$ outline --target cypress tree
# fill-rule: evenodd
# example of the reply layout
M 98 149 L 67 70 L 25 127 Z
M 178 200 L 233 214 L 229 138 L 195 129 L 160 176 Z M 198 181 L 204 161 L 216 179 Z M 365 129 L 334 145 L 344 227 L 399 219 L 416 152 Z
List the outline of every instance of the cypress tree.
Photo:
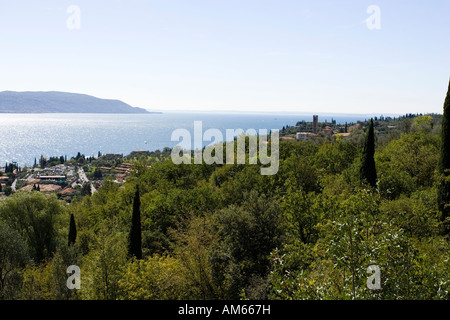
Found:
M 71 214 L 70 219 L 70 227 L 68 237 L 68 246 L 75 244 L 77 233 L 75 221 L 74 216 L 75 215 Z
M 449 207 L 450 199 L 450 80 L 446 98 L 444 102 L 442 124 L 441 142 L 441 146 L 439 162 L 439 171 L 443 178 L 439 185 L 439 195 L 438 193 L 439 208 L 442 213 L 442 219 L 445 219 L 450 216 L 450 205 Z M 446 233 L 450 233 L 450 226 L 446 226 Z
M 376 181 L 377 177 L 374 157 L 375 149 L 375 139 L 374 134 L 373 119 L 371 119 L 367 134 L 365 140 L 361 166 L 360 171 L 360 179 L 362 183 L 367 183 L 374 188 L 376 185 Z
M 131 257 L 135 257 L 138 259 L 142 259 L 142 255 L 141 232 L 141 223 L 140 202 L 139 189 L 136 184 L 136 187 L 133 205 L 132 219 L 129 237 L 128 252 Z

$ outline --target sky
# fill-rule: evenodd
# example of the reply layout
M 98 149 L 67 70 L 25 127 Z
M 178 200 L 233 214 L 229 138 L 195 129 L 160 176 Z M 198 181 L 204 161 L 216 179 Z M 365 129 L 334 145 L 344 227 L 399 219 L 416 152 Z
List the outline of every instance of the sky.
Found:
M 424 113 L 441 113 L 450 78 L 450 0 L 337 0 L 331 1 L 271 0 L 47 0 L 0 0 L 0 91 L 63 91 L 89 94 L 102 98 L 121 100 L 133 106 L 153 110 L 177 110 L 318 113 L 385 114 Z

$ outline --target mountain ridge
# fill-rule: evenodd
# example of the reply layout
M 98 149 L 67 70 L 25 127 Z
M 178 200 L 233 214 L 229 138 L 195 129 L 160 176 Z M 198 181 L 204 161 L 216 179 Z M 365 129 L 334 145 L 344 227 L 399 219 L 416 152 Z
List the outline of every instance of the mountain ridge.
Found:
M 125 114 L 144 113 L 161 113 L 159 112 L 151 112 L 145 109 L 131 106 L 120 100 L 112 99 L 104 99 L 85 94 L 56 91 L 2 91 L 0 94 L 0 113 L 121 113 Z

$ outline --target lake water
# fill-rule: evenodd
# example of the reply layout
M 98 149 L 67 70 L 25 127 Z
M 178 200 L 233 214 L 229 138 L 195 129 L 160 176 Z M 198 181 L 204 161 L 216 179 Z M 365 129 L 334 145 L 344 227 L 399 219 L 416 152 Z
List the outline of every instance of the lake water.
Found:
M 257 114 L 235 113 L 191 113 L 168 112 L 160 114 L 0 114 L 0 167 L 6 162 L 16 161 L 20 166 L 33 164 L 35 158 L 65 155 L 69 158 L 80 152 L 88 156 L 97 156 L 98 151 L 104 153 L 114 153 L 127 155 L 134 150 L 161 150 L 165 147 L 173 147 L 179 142 L 171 141 L 171 135 L 174 130 L 180 128 L 189 130 L 193 136 L 194 121 L 202 121 L 203 132 L 210 128 L 216 128 L 222 131 L 225 138 L 225 129 L 268 129 L 280 129 L 286 125 L 295 125 L 298 120 L 312 121 L 312 115 L 263 113 Z M 333 118 L 339 123 L 352 122 L 369 118 L 363 115 L 319 115 L 319 122 Z

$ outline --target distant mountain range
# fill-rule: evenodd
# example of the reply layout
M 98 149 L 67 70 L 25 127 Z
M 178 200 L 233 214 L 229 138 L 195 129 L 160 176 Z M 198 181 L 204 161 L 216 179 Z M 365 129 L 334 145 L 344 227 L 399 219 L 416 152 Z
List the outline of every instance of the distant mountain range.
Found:
M 52 91 L 48 92 L 26 92 L 4 91 L 0 93 L 0 113 L 121 113 L 125 114 L 148 113 L 161 113 L 159 112 L 150 112 L 141 108 L 131 106 L 119 100 L 102 99 L 83 94 L 72 93 Z

